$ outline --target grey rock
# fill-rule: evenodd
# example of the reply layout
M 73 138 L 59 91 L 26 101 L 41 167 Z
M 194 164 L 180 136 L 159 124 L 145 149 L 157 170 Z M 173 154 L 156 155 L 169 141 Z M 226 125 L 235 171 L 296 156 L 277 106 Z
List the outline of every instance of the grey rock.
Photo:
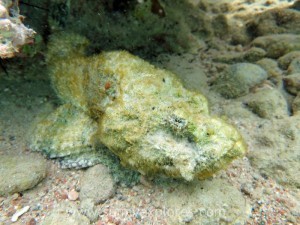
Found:
M 284 81 L 285 87 L 290 94 L 297 95 L 300 91 L 300 73 L 294 73 L 296 74 L 292 74 L 287 76 L 283 79 Z
M 191 223 L 193 220 L 194 215 L 190 210 L 189 212 L 185 212 L 182 216 L 181 214 L 181 221 L 184 223 Z
M 260 173 L 272 178 L 282 185 L 295 188 L 300 188 L 300 162 L 299 164 L 300 153 L 299 149 L 300 143 L 300 114 L 295 114 L 295 115 L 279 120 L 277 120 L 275 124 L 274 121 L 265 121 L 263 126 L 255 130 L 255 136 L 250 137 L 257 139 L 257 145 L 253 145 L 253 151 L 248 151 L 248 157 L 253 167 L 258 169 Z
M 276 34 L 272 35 L 268 35 L 260 37 L 257 38 L 252 41 L 252 46 L 263 48 L 267 53 L 266 57 L 274 58 L 278 58 L 292 51 L 299 50 L 300 50 L 300 35 L 292 34 Z
M 300 1 L 298 0 L 294 2 L 294 4 L 289 8 L 294 9 L 299 11 L 300 9 Z
M 86 199 L 92 199 L 95 204 L 97 204 L 103 202 L 115 194 L 115 188 L 114 181 L 110 173 L 108 168 L 100 164 L 97 165 L 89 169 L 82 175 L 81 179 L 80 200 L 82 201 Z
M 255 47 L 251 47 L 248 51 L 245 52 L 244 56 L 244 60 L 248 61 L 249 62 L 254 62 L 261 59 L 266 55 L 266 51 L 264 49 Z
M 267 10 L 264 12 L 260 14 L 255 15 L 254 19 L 246 24 L 249 30 L 250 31 L 258 36 L 262 36 L 270 34 L 290 33 L 299 34 L 300 32 L 300 13 L 295 10 L 283 8 L 278 8 L 271 10 Z
M 251 111 L 257 115 L 262 118 L 272 119 L 273 118 L 282 118 L 288 116 L 288 106 L 286 101 L 282 94 L 276 89 L 272 88 L 267 88 L 269 89 L 263 89 L 256 93 L 247 96 L 246 95 L 245 102 L 247 106 Z
M 284 55 L 278 59 L 278 63 L 280 67 L 281 68 L 285 70 L 286 70 L 292 61 L 296 58 L 300 58 L 300 51 L 293 51 L 291 52 L 290 52 Z
M 91 222 L 95 222 L 97 221 L 99 217 L 99 213 L 98 213 L 94 202 L 93 199 L 87 198 L 80 202 L 80 209 L 81 213 L 87 217 Z
M 298 58 L 293 59 L 288 68 L 288 74 L 300 73 L 300 57 L 296 57 Z
M 46 173 L 47 169 L 46 161 L 41 157 L 37 155 L 1 155 L 0 160 L 0 195 L 7 195 L 23 191 L 34 187 L 46 177 Z
M 242 183 L 240 189 L 241 187 L 241 192 L 249 196 L 251 196 L 253 194 L 254 190 L 254 188 L 252 184 L 250 183 Z
M 238 63 L 232 65 L 226 69 L 216 81 L 215 81 L 213 89 L 221 94 L 224 98 L 236 98 L 248 94 L 250 89 L 263 81 L 267 78 L 267 72 L 257 65 L 248 63 Z
M 268 74 L 269 79 L 270 78 L 274 77 L 275 78 L 279 78 L 281 76 L 282 72 L 278 66 L 278 64 L 276 60 L 268 58 L 264 58 L 256 62 L 256 64 L 263 68 Z
M 223 55 L 222 53 L 215 56 L 215 58 L 213 59 L 215 62 L 230 63 L 228 64 L 238 63 L 244 61 L 244 52 L 232 52 L 224 51 Z
M 89 225 L 90 223 L 89 219 L 80 213 L 75 204 L 71 202 L 63 202 L 55 208 L 53 210 L 45 219 L 41 224 L 44 225 Z
M 218 55 L 214 59 L 214 61 L 226 63 L 231 63 L 229 64 L 235 63 L 247 61 L 250 62 L 254 62 L 261 59 L 262 58 L 266 55 L 266 51 L 263 49 L 255 47 L 253 47 L 248 50 L 244 52 L 230 52 L 226 51 L 224 54 Z
M 244 198 L 241 192 L 230 184 L 225 180 L 216 177 L 215 179 L 183 184 L 182 182 L 177 186 L 173 192 L 165 192 L 166 212 L 170 224 L 177 224 L 179 225 L 188 223 L 193 225 L 204 224 L 223 224 L 225 218 L 228 224 L 244 224 L 250 214 L 251 208 L 250 206 Z

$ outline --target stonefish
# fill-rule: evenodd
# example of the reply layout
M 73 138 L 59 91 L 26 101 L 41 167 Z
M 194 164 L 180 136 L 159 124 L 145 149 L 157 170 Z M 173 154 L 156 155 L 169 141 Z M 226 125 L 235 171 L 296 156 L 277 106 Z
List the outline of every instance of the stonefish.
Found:
M 63 105 L 50 114 L 38 121 L 35 125 L 30 138 L 30 146 L 32 150 L 42 152 L 51 158 L 61 159 L 62 167 L 84 167 L 91 166 L 99 162 L 101 155 L 99 148 L 105 146 L 118 157 L 123 165 L 136 170 L 145 175 L 163 174 L 175 178 L 182 178 L 189 181 L 196 178 L 201 179 L 206 178 L 227 166 L 232 160 L 243 155 L 247 149 L 240 134 L 234 127 L 223 120 L 210 115 L 206 98 L 199 93 L 186 90 L 176 76 L 171 72 L 158 68 L 135 56 L 125 51 L 104 52 L 99 55 L 86 57 L 84 52 L 89 42 L 83 37 L 73 34 L 62 34 L 51 38 L 47 58 L 52 84 Z

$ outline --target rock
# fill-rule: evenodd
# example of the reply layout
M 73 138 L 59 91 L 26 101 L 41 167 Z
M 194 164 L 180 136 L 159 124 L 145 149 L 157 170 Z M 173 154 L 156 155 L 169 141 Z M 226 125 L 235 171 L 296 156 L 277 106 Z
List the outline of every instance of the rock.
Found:
M 257 61 L 261 59 L 266 56 L 266 51 L 263 49 L 255 47 L 252 47 L 244 53 L 244 60 L 249 62 L 253 62 Z
M 65 201 L 67 202 L 62 202 L 52 210 L 49 215 L 45 217 L 44 221 L 40 224 L 45 225 L 90 225 L 90 220 L 89 222 L 88 218 L 81 214 L 74 203 Z
M 248 94 L 250 89 L 263 81 L 267 79 L 267 75 L 266 71 L 261 68 L 261 67 L 254 64 L 246 63 L 240 63 L 229 66 L 214 83 L 213 89 L 221 94 L 224 98 L 236 98 Z
M 199 93 L 186 90 L 175 75 L 168 71 L 156 68 L 143 60 L 124 51 L 105 52 L 91 57 L 86 57 L 84 53 L 87 41 L 80 36 L 65 33 L 52 38 L 49 44 L 47 60 L 49 66 L 51 81 L 59 96 L 65 104 L 70 104 L 83 112 L 75 112 L 80 117 L 86 115 L 97 123 L 98 131 L 93 137 L 87 136 L 87 140 L 93 140 L 101 143 L 120 158 L 122 164 L 147 175 L 162 174 L 172 177 L 192 180 L 196 178 L 203 179 L 226 167 L 231 161 L 245 153 L 246 147 L 241 136 L 235 128 L 223 120 L 209 115 L 207 101 L 205 97 Z M 42 144 L 46 140 L 53 141 L 54 136 L 46 132 L 41 134 L 39 139 Z M 36 126 L 60 127 L 51 123 L 61 122 L 54 120 L 48 124 L 40 123 Z M 70 133 L 79 128 L 67 124 L 64 129 Z M 50 155 L 57 150 L 50 149 Z M 79 129 L 86 130 L 86 126 Z M 47 128 L 37 128 L 43 130 Z
M 296 74 L 292 74 L 287 76 L 283 78 L 286 90 L 291 94 L 296 95 L 299 93 L 300 93 L 300 73 L 294 73 Z
M 0 38 L 0 58 L 7 58 L 14 57 L 18 53 L 19 53 L 24 45 L 34 42 L 35 31 L 29 28 L 23 24 L 24 16 L 19 15 L 19 11 L 18 2 L 10 1 L 0 1 L 0 25 L 1 23 L 0 30 L 1 35 Z
M 219 107 L 222 115 L 224 115 L 229 118 L 234 118 L 237 120 L 243 120 L 245 121 L 246 119 L 251 121 L 257 119 L 257 116 L 250 111 L 245 105 L 242 101 L 235 101 L 230 103 L 222 105 L 221 102 Z
M 81 213 L 87 217 L 92 222 L 96 222 L 98 220 L 99 216 L 99 214 L 95 205 L 94 199 L 88 198 L 81 201 L 80 202 L 80 209 Z
M 75 190 L 70 190 L 72 191 L 68 192 L 68 199 L 71 201 L 76 201 L 78 199 L 79 195 L 79 193 Z
M 280 70 L 276 61 L 272 59 L 268 58 L 264 58 L 256 62 L 256 64 L 263 68 L 268 74 L 269 79 L 271 79 L 274 83 L 279 84 L 281 79 L 282 73 L 282 71 Z
M 292 103 L 292 107 L 293 115 L 299 114 L 300 110 L 300 92 L 293 101 Z
M 254 187 L 253 186 L 251 183 L 242 183 L 240 188 L 242 193 L 246 194 L 246 195 L 250 196 L 252 195 L 254 191 Z
M 278 120 L 275 124 L 273 121 L 265 121 L 264 125 L 255 131 L 257 145 L 253 146 L 253 151 L 249 151 L 248 156 L 253 167 L 259 169 L 260 173 L 266 176 L 275 179 L 278 183 L 295 188 L 300 188 L 300 178 L 299 174 L 300 168 L 299 160 L 300 154 L 299 148 L 300 144 L 300 114 L 295 114 L 295 115 Z
M 45 161 L 42 157 L 35 155 L 1 155 L 0 160 L 0 195 L 7 195 L 12 194 L 30 189 L 34 187 L 46 177 L 47 170 L 47 166 Z
M 250 62 L 254 62 L 261 59 L 262 58 L 266 55 L 266 51 L 260 48 L 254 47 L 253 47 L 248 50 L 244 52 L 227 52 L 227 50 L 224 54 L 218 55 L 214 59 L 214 61 L 218 62 L 229 63 L 235 63 L 247 61 Z
M 108 168 L 100 164 L 92 167 L 86 170 L 82 175 L 80 183 L 81 184 L 80 189 L 80 210 L 82 214 L 89 218 L 90 221 L 95 222 L 98 220 L 99 214 L 96 205 L 105 201 L 112 197 L 115 193 L 115 187 L 113 179 L 109 172 Z
M 288 116 L 288 106 L 286 101 L 282 94 L 276 89 L 272 88 L 268 88 L 260 90 L 256 93 L 246 96 L 245 101 L 246 106 L 254 113 L 259 116 L 259 117 L 268 119 L 277 118 L 283 118 L 287 116 Z
M 284 55 L 278 59 L 278 63 L 281 68 L 285 70 L 286 70 L 292 61 L 296 58 L 300 58 L 300 51 L 294 51 L 290 52 Z
M 50 17 L 48 21 L 49 25 L 53 29 L 61 29 L 67 21 L 68 16 L 73 19 L 67 22 L 74 33 L 80 34 L 84 34 L 92 43 L 91 49 L 100 49 L 104 51 L 108 51 L 114 49 L 129 49 L 139 55 L 157 55 L 169 52 L 177 53 L 189 51 L 189 49 L 194 50 L 199 48 L 199 37 L 206 37 L 212 33 L 211 19 L 201 10 L 184 1 L 165 3 L 158 1 L 154 3 L 146 1 L 140 2 L 136 1 L 124 4 L 119 1 L 109 6 L 106 1 L 94 2 L 88 2 L 84 1 L 80 4 L 72 4 L 68 6 L 68 12 L 65 12 L 64 16 L 56 17 Z M 101 15 L 98 15 L 98 25 L 94 20 L 94 16 L 90 16 L 90 9 L 97 9 L 101 9 Z M 123 23 L 115 23 L 115 17 L 114 12 L 127 11 L 118 15 L 118 20 Z M 51 8 L 61 8 L 60 2 L 51 2 Z M 102 37 L 101 42 L 97 37 Z M 78 26 L 78 24 L 84 24 L 84 26 Z M 42 26 L 41 22 L 38 26 Z
M 27 225 L 36 225 L 37 223 L 36 219 L 35 218 L 31 218 L 26 224 Z
M 287 9 L 277 8 L 278 9 L 268 10 L 260 14 L 255 15 L 254 19 L 247 23 L 247 28 L 249 33 L 254 34 L 257 38 L 257 36 L 261 36 L 273 34 L 283 34 L 281 33 L 300 34 L 300 13 L 296 11 L 291 9 Z
M 300 11 L 300 1 L 298 0 L 294 2 L 294 4 L 289 8 L 294 9 Z
M 266 56 L 271 58 L 275 58 L 276 59 L 292 51 L 300 50 L 300 35 L 292 34 L 275 34 L 273 35 L 268 35 L 260 37 L 257 38 L 252 41 L 251 45 L 257 47 L 264 49 L 267 53 Z
M 225 50 L 225 52 L 217 55 L 215 57 L 213 60 L 216 62 L 229 63 L 229 64 L 236 63 L 244 61 L 244 52 L 229 52 Z
M 289 75 L 290 74 L 294 74 L 296 73 L 300 74 L 300 57 L 293 59 L 289 66 L 287 71 Z
M 187 184 L 180 184 L 175 187 L 173 192 L 165 192 L 165 199 L 166 204 L 164 209 L 170 224 L 175 224 L 182 225 L 187 223 L 196 224 L 245 224 L 248 217 L 251 212 L 251 208 L 249 204 L 243 196 L 240 191 L 231 185 L 226 181 L 219 178 L 216 178 L 210 181 L 208 180 L 201 182 L 195 182 Z M 223 223 L 225 219 L 227 223 Z
M 86 199 L 92 199 L 92 201 L 96 204 L 102 203 L 103 202 L 111 197 L 115 194 L 115 188 L 114 181 L 107 167 L 104 166 L 100 164 L 90 168 L 83 174 L 81 178 L 80 199 L 82 201 Z

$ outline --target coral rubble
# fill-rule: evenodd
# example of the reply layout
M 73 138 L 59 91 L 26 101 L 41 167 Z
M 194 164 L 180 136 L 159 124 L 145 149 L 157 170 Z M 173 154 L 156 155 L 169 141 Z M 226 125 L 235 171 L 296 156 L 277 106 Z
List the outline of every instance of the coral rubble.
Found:
M 0 3 L 0 58 L 8 58 L 12 57 L 19 52 L 20 47 L 28 43 L 32 43 L 35 33 L 33 30 L 26 27 L 22 22 L 23 17 L 19 15 L 18 1 L 6 0 L 1 0 Z

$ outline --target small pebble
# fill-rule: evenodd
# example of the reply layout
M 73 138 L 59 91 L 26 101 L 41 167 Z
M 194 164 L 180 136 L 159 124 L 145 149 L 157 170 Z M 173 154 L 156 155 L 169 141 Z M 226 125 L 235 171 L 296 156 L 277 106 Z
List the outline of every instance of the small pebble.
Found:
M 32 209 L 32 211 L 37 211 L 42 209 L 40 208 L 42 208 L 40 204 L 35 205 Z
M 193 221 L 194 217 L 194 215 L 190 210 L 189 212 L 185 212 L 182 216 L 181 214 L 181 221 L 185 223 L 189 223 Z
M 141 220 L 141 216 L 138 212 L 136 213 L 135 214 L 135 218 L 139 220 Z
M 96 225 L 105 225 L 105 222 L 101 221 L 103 220 L 98 220 L 96 223 Z
M 259 200 L 256 202 L 260 205 L 261 205 L 265 202 L 263 200 Z
M 15 193 L 11 196 L 11 200 L 15 200 L 18 199 L 19 195 L 19 193 Z
M 241 189 L 242 193 L 247 194 L 245 195 L 251 196 L 254 190 L 252 185 L 248 183 L 243 183 L 245 184 L 241 184 Z
M 73 190 L 71 190 L 68 194 L 68 199 L 71 201 L 76 201 L 78 199 L 79 195 L 79 193 L 77 191 Z

